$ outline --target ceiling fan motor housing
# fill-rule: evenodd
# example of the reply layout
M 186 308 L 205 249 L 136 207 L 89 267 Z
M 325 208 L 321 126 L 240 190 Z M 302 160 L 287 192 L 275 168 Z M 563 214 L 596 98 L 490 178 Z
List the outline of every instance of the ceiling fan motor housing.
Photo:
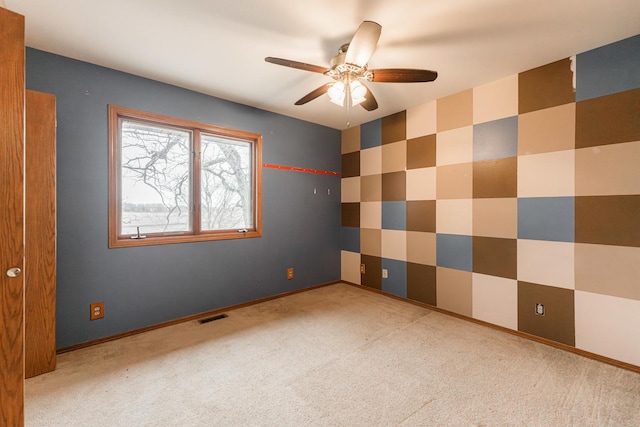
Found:
M 362 79 L 368 81 L 373 81 L 373 73 L 367 69 L 367 66 L 360 66 L 352 64 L 344 63 L 344 58 L 344 54 L 339 54 L 331 60 L 331 68 L 324 73 L 326 75 L 338 81 L 350 82 L 358 79 Z M 343 62 L 339 62 L 341 59 Z

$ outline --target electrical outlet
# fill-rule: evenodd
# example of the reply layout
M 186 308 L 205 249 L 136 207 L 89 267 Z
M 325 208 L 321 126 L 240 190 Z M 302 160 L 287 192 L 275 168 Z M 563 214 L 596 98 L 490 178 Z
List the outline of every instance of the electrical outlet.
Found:
M 294 278 L 294 267 L 293 269 L 292 267 L 287 269 L 287 279 L 290 280 Z
M 535 314 L 540 316 L 544 316 L 545 314 L 545 308 L 544 304 L 538 303 L 536 303 L 535 306 Z
M 104 317 L 104 302 L 96 302 L 98 303 L 94 303 L 90 304 L 90 320 L 96 320 Z
M 360 272 L 361 274 L 365 274 L 365 264 L 360 264 Z
M 388 278 L 388 270 L 386 269 L 382 269 L 382 278 Z

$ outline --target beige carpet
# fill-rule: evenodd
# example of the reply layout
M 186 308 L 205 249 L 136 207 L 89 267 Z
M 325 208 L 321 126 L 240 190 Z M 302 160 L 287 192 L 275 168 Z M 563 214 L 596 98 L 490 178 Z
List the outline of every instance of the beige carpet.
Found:
M 354 287 L 338 284 L 227 312 L 230 317 L 205 324 L 189 322 L 58 356 L 58 370 L 26 381 L 26 426 L 418 426 L 441 425 L 471 426 L 504 425 L 551 426 L 640 426 L 640 375 Z

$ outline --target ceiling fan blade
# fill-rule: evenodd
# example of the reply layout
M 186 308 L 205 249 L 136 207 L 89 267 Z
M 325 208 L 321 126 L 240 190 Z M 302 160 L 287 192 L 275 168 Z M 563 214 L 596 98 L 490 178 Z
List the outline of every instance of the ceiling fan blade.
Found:
M 378 105 L 376 100 L 373 94 L 368 87 L 365 86 L 367 90 L 367 92 L 365 96 L 365 101 L 359 104 L 365 109 L 368 111 L 372 111 L 378 108 Z
M 266 57 L 264 61 L 271 63 L 284 66 L 303 70 L 312 72 L 321 73 L 325 73 L 328 69 L 324 67 L 319 66 L 286 59 L 271 57 Z
M 363 21 L 354 35 L 350 43 L 346 53 L 345 62 L 349 64 L 354 64 L 362 67 L 366 65 L 376 48 L 381 32 L 381 27 L 378 23 L 371 21 Z
M 398 83 L 411 82 L 428 82 L 433 81 L 437 78 L 438 74 L 437 72 L 429 70 L 413 69 L 376 69 L 371 71 L 373 74 L 373 82 L 394 82 Z
M 307 94 L 297 101 L 296 100 L 295 105 L 302 105 L 307 103 L 326 93 L 328 90 L 333 84 L 334 83 L 328 83 L 322 86 L 321 86 Z

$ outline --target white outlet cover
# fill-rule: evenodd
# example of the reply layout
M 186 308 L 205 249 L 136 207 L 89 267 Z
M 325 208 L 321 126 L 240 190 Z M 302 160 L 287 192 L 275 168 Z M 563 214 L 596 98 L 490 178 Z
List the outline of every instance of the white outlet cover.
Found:
M 382 269 L 382 278 L 388 278 L 388 270 L 386 269 Z

